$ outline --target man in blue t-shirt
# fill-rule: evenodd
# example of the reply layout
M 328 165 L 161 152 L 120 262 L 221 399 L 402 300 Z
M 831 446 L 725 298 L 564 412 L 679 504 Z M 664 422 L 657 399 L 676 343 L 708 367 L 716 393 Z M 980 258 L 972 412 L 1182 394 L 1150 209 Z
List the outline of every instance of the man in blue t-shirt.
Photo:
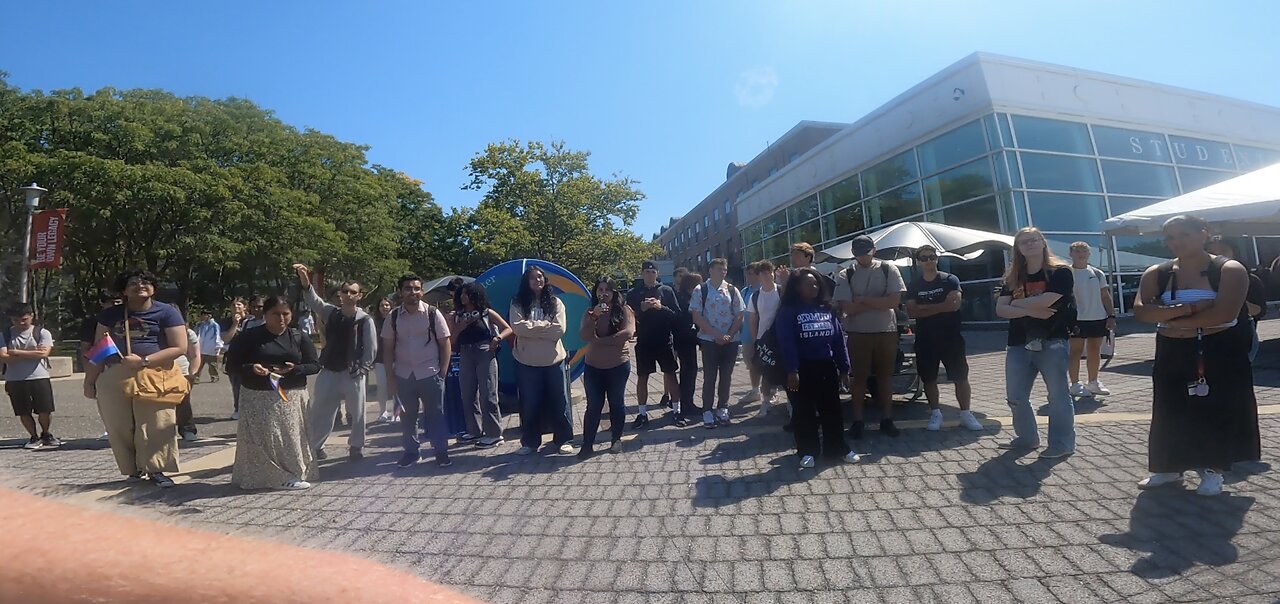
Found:
M 932 413 L 926 429 L 933 431 L 941 430 L 943 418 L 939 403 L 938 372 L 940 364 L 945 366 L 948 377 L 955 385 L 956 398 L 961 410 L 960 415 L 961 425 L 973 431 L 984 429 L 970 410 L 971 389 L 969 381 L 965 344 L 961 331 L 960 311 L 962 296 L 959 279 L 955 276 L 938 270 L 939 253 L 932 245 L 923 245 L 913 255 L 920 274 L 908 287 L 906 307 L 908 315 L 915 320 L 915 345 L 917 372 L 922 382 Z

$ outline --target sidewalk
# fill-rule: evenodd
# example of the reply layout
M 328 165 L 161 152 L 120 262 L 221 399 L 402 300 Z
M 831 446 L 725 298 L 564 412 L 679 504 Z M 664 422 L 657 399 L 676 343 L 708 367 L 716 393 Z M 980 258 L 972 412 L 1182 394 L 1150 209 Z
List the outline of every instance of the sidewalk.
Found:
M 372 428 L 370 458 L 354 465 L 335 459 L 322 463 L 321 480 L 308 492 L 243 493 L 228 484 L 234 443 L 219 438 L 183 446 L 184 483 L 166 492 L 146 486 L 120 491 L 106 443 L 76 440 L 57 452 L 15 450 L 17 440 L 0 441 L 0 475 L 40 493 L 111 501 L 203 528 L 358 553 L 458 588 L 490 602 L 766 602 L 1183 602 L 1198 601 L 1275 602 L 1280 595 L 1280 480 L 1269 470 L 1280 440 L 1280 364 L 1264 360 L 1254 372 L 1262 411 L 1263 463 L 1238 464 L 1222 497 L 1205 498 L 1177 488 L 1139 494 L 1134 484 L 1145 475 L 1151 336 L 1125 336 L 1103 379 L 1115 393 L 1102 406 L 1079 409 L 1079 448 L 1076 456 L 1051 462 L 995 449 L 1008 408 L 1003 401 L 1002 333 L 967 333 L 972 349 L 996 350 L 971 357 L 976 412 L 992 425 L 985 432 L 905 430 L 896 440 L 872 432 L 857 448 L 868 455 L 862 464 L 797 471 L 791 436 L 780 431 L 783 414 L 747 419 L 757 404 L 734 407 L 737 420 L 727 429 L 674 428 L 662 417 L 641 433 L 628 433 L 625 453 L 579 462 L 571 457 L 515 457 L 513 442 L 491 452 L 454 448 L 454 466 L 443 470 L 427 464 L 396 471 L 393 427 Z M 208 409 L 230 406 L 224 383 L 203 387 Z M 901 405 L 897 414 L 910 422 L 928 417 L 923 403 Z M 226 435 L 232 426 L 222 421 L 208 424 L 206 435 Z M 734 402 L 745 389 L 745 371 L 738 368 Z M 1280 359 L 1275 342 L 1264 346 L 1264 359 Z M 949 386 L 943 386 L 943 404 L 954 405 Z M 330 442 L 341 452 L 345 432 Z M 1264 338 L 1280 335 L 1265 322 Z

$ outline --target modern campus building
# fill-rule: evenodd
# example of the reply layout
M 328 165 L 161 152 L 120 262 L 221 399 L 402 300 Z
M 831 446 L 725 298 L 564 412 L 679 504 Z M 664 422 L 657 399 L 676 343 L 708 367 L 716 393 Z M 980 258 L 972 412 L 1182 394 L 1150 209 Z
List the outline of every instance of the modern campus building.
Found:
M 1099 231 L 1102 220 L 1280 161 L 1280 109 L 1200 92 L 1038 62 L 976 53 L 946 68 L 852 124 L 801 122 L 767 150 L 738 170 L 690 212 L 661 231 L 657 238 L 675 264 L 699 268 L 710 257 L 727 256 L 735 266 L 766 258 L 785 263 L 790 243 L 805 241 L 822 250 L 897 221 L 932 221 L 1008 234 L 1032 224 L 1045 232 L 1055 253 L 1064 257 L 1071 241 L 1086 240 L 1095 248 L 1093 263 L 1110 274 L 1123 311 L 1127 311 L 1142 270 L 1167 253 L 1158 237 L 1105 237 Z M 1001 253 L 989 253 L 971 262 L 946 261 L 942 268 L 959 275 L 965 287 L 964 317 L 977 321 L 994 319 L 992 290 L 1006 261 Z M 1280 254 L 1280 238 L 1258 237 L 1239 241 L 1249 262 L 1268 262 Z M 708 212 L 735 223 L 736 233 L 707 239 Z

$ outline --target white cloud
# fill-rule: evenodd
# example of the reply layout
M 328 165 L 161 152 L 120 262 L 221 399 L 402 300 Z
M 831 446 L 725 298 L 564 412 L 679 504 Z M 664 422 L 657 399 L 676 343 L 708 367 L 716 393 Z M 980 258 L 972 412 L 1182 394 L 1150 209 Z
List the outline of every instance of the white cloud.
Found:
M 734 88 L 734 94 L 739 105 L 744 107 L 757 108 L 765 106 L 771 101 L 778 86 L 779 81 L 777 72 L 771 65 L 744 70 L 740 75 L 739 79 Z

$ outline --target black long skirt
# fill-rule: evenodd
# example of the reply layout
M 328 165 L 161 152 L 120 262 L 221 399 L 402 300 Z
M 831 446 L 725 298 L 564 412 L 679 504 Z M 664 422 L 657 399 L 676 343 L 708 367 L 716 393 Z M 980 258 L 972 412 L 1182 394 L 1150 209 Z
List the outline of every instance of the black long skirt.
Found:
M 1154 473 L 1180 472 L 1204 468 L 1228 470 L 1234 462 L 1261 459 L 1260 434 L 1251 365 L 1248 357 L 1251 341 L 1248 325 L 1243 322 L 1223 332 L 1204 337 L 1205 378 L 1209 388 L 1208 396 L 1201 397 L 1188 395 L 1188 383 L 1196 381 L 1196 339 L 1157 336 L 1153 380 L 1153 408 L 1149 441 L 1149 470 Z

